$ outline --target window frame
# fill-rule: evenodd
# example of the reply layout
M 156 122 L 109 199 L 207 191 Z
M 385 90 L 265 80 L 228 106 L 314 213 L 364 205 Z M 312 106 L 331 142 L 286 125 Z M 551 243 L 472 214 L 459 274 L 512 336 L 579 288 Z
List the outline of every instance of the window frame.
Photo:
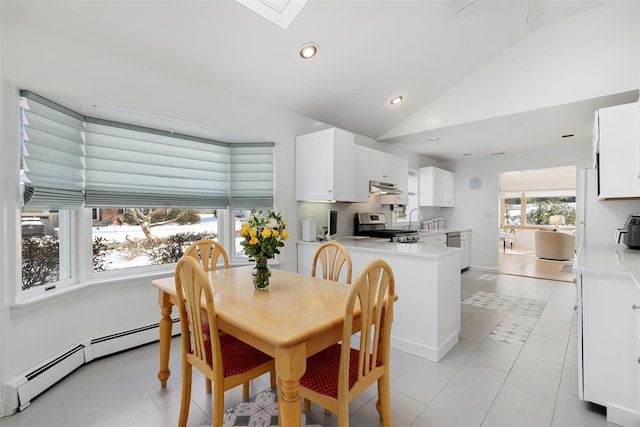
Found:
M 576 192 L 578 191 L 573 191 L 574 194 L 568 195 L 558 195 L 557 192 L 552 190 L 547 192 L 540 190 L 533 191 L 524 191 L 520 192 L 520 224 L 506 224 L 505 219 L 506 199 L 512 199 L 518 197 L 512 192 L 500 193 L 500 224 L 501 228 L 505 229 L 554 229 L 554 226 L 549 224 L 531 224 L 527 223 L 527 198 L 538 197 L 577 197 Z M 562 228 L 571 230 L 576 228 L 576 224 L 566 224 L 561 226 Z M 536 193 L 535 197 L 531 193 Z M 575 209 L 577 214 L 577 205 Z M 524 219 L 524 224 L 522 223 L 522 219 Z M 548 192 L 548 196 L 544 194 Z

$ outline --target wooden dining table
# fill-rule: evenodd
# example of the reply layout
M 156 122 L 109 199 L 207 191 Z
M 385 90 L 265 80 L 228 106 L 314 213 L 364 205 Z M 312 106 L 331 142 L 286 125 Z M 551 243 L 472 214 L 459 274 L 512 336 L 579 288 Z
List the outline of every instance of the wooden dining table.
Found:
M 264 291 L 254 289 L 251 275 L 252 265 L 208 272 L 209 280 L 213 289 L 218 328 L 274 357 L 278 379 L 279 427 L 299 427 L 301 423 L 301 404 L 299 393 L 300 379 L 306 369 L 306 358 L 341 340 L 346 302 L 350 291 L 350 286 L 327 280 L 273 269 L 269 289 Z M 164 388 L 170 375 L 169 360 L 172 327 L 172 307 L 177 304 L 174 276 L 152 281 L 152 285 L 159 290 L 159 304 L 161 309 L 160 332 L 160 369 L 157 376 Z

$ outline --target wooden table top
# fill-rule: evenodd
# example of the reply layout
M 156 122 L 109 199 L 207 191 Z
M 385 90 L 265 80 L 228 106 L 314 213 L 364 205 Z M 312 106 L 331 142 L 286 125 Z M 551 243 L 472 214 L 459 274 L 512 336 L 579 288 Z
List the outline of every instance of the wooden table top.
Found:
M 245 332 L 273 346 L 285 348 L 297 345 L 317 336 L 330 329 L 341 329 L 344 319 L 345 306 L 351 286 L 318 278 L 272 269 L 269 289 L 265 291 L 255 290 L 252 281 L 251 275 L 252 265 L 209 272 L 209 279 L 214 291 L 214 300 L 217 316 L 221 324 L 226 324 L 232 329 Z M 162 291 L 172 296 L 176 296 L 174 277 L 153 280 L 152 285 Z

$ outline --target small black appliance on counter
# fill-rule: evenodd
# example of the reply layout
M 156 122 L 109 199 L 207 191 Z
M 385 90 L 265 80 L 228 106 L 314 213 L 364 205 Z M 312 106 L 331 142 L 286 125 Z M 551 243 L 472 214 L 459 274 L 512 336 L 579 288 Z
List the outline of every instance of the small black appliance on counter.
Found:
M 628 248 L 633 249 L 640 249 L 640 214 L 631 214 L 625 223 L 623 228 L 618 228 L 616 232 L 616 242 L 621 243 L 620 241 L 623 234 L 625 236 L 624 243 Z

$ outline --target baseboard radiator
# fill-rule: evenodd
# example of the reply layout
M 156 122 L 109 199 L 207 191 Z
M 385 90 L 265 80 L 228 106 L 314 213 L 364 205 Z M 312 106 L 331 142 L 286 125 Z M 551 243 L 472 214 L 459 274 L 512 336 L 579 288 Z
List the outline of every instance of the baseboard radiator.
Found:
M 153 342 L 158 340 L 158 333 L 159 323 L 153 324 L 89 340 L 75 345 L 22 373 L 3 385 L 4 407 L 3 415 L 9 415 L 19 410 L 21 411 L 28 407 L 32 399 L 39 395 L 77 369 L 94 360 Z M 173 319 L 173 325 L 172 334 L 179 334 L 179 319 Z

